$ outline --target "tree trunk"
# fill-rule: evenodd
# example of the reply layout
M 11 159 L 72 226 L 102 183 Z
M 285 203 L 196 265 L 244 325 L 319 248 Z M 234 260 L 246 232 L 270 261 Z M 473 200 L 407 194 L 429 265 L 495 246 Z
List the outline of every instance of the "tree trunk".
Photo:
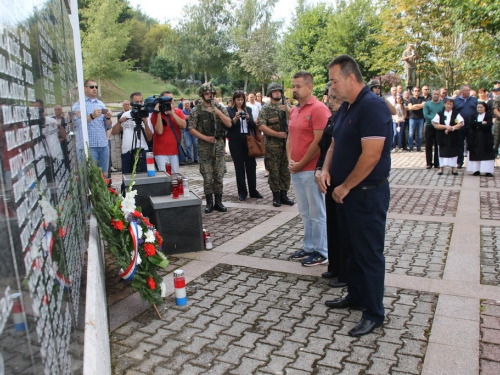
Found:
M 261 85 L 261 91 L 263 97 L 265 94 L 265 85 L 263 81 Z
M 101 98 L 102 98 L 101 91 L 101 79 L 99 76 L 98 81 L 98 97 Z
M 208 75 L 206 70 L 204 70 L 205 83 L 208 83 Z
M 244 92 L 247 92 L 248 80 L 248 75 L 245 76 L 244 87 Z

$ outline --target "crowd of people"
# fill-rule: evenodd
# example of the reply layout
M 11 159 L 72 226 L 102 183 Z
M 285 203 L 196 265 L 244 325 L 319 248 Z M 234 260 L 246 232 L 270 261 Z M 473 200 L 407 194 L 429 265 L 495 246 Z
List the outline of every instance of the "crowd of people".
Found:
M 402 86 L 393 86 L 388 95 L 382 95 L 380 81 L 373 79 L 366 85 L 355 60 L 347 55 L 340 55 L 328 65 L 330 81 L 325 90 L 322 102 L 313 95 L 313 76 L 302 70 L 292 77 L 292 93 L 296 105 L 291 106 L 284 96 L 284 88 L 278 83 L 271 83 L 267 88 L 265 101 L 262 95 L 236 90 L 225 107 L 215 96 L 216 92 L 209 82 L 199 88 L 199 99 L 193 102 L 181 99 L 175 108 L 171 91 L 160 94 L 169 105 L 162 106 L 158 103 L 149 117 L 133 119 L 127 101 L 113 126 L 104 105 L 95 98 L 95 81 L 86 81 L 85 86 L 89 135 L 92 156 L 105 171 L 105 154 L 92 149 L 104 147 L 107 131 L 113 134 L 122 134 L 122 173 L 129 173 L 134 149 L 153 150 L 158 170 L 165 171 L 170 163 L 172 173 L 178 173 L 182 163 L 199 163 L 206 198 L 205 213 L 228 211 L 222 201 L 224 175 L 226 171 L 225 148 L 227 141 L 235 169 L 238 200 L 263 197 L 257 189 L 255 158 L 248 154 L 247 137 L 253 132 L 264 133 L 266 147 L 265 164 L 269 187 L 273 195 L 273 207 L 296 204 L 304 226 L 303 247 L 289 257 L 305 266 L 328 264 L 328 269 L 321 276 L 331 279 L 331 287 L 347 287 L 347 295 L 343 298 L 325 302 L 331 308 L 349 308 L 363 310 L 362 320 L 348 333 L 353 336 L 365 335 L 382 325 L 384 320 L 383 294 L 385 269 L 384 252 L 385 226 L 390 194 L 388 178 L 391 164 L 391 152 L 426 152 L 427 169 L 436 168 L 440 176 L 448 166 L 454 176 L 463 165 L 466 151 L 467 171 L 491 177 L 500 141 L 500 82 L 496 82 L 490 96 L 485 89 L 478 90 L 479 100 L 467 84 L 451 97 L 445 88 L 431 90 L 427 85 L 403 91 Z M 130 102 L 143 104 L 143 96 L 137 92 L 130 95 Z M 296 203 L 287 196 L 291 184 L 295 191 Z M 414 55 L 410 50 L 407 54 L 409 61 Z M 139 168 L 146 171 L 142 159 Z

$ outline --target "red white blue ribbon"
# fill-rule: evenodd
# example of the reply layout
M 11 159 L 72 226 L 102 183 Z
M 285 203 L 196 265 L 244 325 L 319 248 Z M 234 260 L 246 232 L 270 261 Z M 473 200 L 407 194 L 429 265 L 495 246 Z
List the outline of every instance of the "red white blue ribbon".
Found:
M 137 268 L 138 250 L 139 246 L 138 239 L 138 226 L 136 222 L 132 221 L 129 226 L 129 231 L 132 238 L 133 246 L 134 248 L 132 260 L 129 266 L 124 272 L 120 273 L 120 277 L 129 282 L 133 277 L 135 273 Z
M 49 250 L 50 258 L 50 262 L 51 266 L 55 273 L 55 279 L 58 284 L 64 289 L 66 290 L 71 287 L 71 281 L 63 276 L 56 268 L 53 263 L 52 258 L 53 247 L 55 239 L 54 240 L 53 232 L 51 231 L 47 231 L 46 234 L 47 245 Z

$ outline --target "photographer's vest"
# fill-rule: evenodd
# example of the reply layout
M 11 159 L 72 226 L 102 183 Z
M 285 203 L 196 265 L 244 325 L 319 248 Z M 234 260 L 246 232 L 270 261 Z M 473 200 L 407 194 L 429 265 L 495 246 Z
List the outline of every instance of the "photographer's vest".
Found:
M 217 131 L 215 128 L 214 119 L 214 114 L 203 109 L 204 105 L 198 104 L 196 107 L 198 114 L 198 122 L 196 125 L 196 130 L 207 136 L 215 136 L 217 140 L 224 140 L 226 131 L 221 120 L 218 116 L 216 116 Z
M 286 119 L 282 118 L 285 116 L 280 116 L 280 112 L 279 107 L 280 103 L 276 104 L 268 104 L 265 106 L 266 110 L 266 126 L 271 129 L 277 132 L 283 132 L 286 127 Z M 272 136 L 266 135 L 266 145 L 273 146 L 282 146 L 286 141 L 286 137 L 285 139 Z

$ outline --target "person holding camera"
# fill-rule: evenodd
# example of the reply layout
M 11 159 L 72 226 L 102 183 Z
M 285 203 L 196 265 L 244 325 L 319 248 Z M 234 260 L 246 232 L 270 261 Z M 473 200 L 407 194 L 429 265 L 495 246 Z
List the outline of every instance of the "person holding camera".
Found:
M 137 165 L 136 172 L 147 172 L 146 153 L 149 150 L 147 142 L 153 138 L 152 130 L 148 122 L 148 118 L 135 118 L 135 110 L 143 105 L 143 95 L 139 92 L 135 92 L 130 95 L 130 103 L 128 109 L 131 105 L 133 110 L 129 110 L 122 113 L 118 121 L 112 128 L 111 134 L 116 135 L 122 133 L 122 152 L 121 156 L 122 164 L 122 174 L 131 174 L 135 160 L 136 150 L 140 148 L 139 161 Z
M 251 130 L 255 131 L 256 127 L 251 108 L 246 106 L 245 99 L 245 95 L 244 91 L 239 90 L 233 93 L 232 102 L 232 106 L 226 107 L 233 126 L 227 131 L 227 137 L 229 140 L 229 149 L 234 163 L 239 201 L 244 201 L 247 197 L 249 191 L 250 198 L 263 198 L 256 188 L 256 159 L 248 156 L 248 149 L 246 137 Z M 248 184 L 248 190 L 245 181 L 245 172 Z
M 225 171 L 225 137 L 226 129 L 231 128 L 232 124 L 227 111 L 222 105 L 217 104 L 213 101 L 215 92 L 213 85 L 209 83 L 204 83 L 199 90 L 199 95 L 202 99 L 202 103 L 197 105 L 192 109 L 189 120 L 189 133 L 199 139 L 198 148 L 198 153 L 200 165 L 200 172 L 203 176 L 206 201 L 205 213 L 211 213 L 214 209 L 220 212 L 226 212 L 227 208 L 222 204 L 223 182 Z M 215 205 L 214 202 L 214 193 L 215 195 Z
M 187 125 L 184 113 L 180 109 L 172 107 L 173 94 L 169 91 L 163 91 L 160 95 L 164 100 L 156 104 L 151 118 L 151 122 L 154 126 L 153 151 L 156 163 L 160 171 L 166 171 L 165 165 L 168 161 L 171 166 L 171 173 L 179 173 L 179 147 L 181 139 L 181 128 L 185 129 Z

